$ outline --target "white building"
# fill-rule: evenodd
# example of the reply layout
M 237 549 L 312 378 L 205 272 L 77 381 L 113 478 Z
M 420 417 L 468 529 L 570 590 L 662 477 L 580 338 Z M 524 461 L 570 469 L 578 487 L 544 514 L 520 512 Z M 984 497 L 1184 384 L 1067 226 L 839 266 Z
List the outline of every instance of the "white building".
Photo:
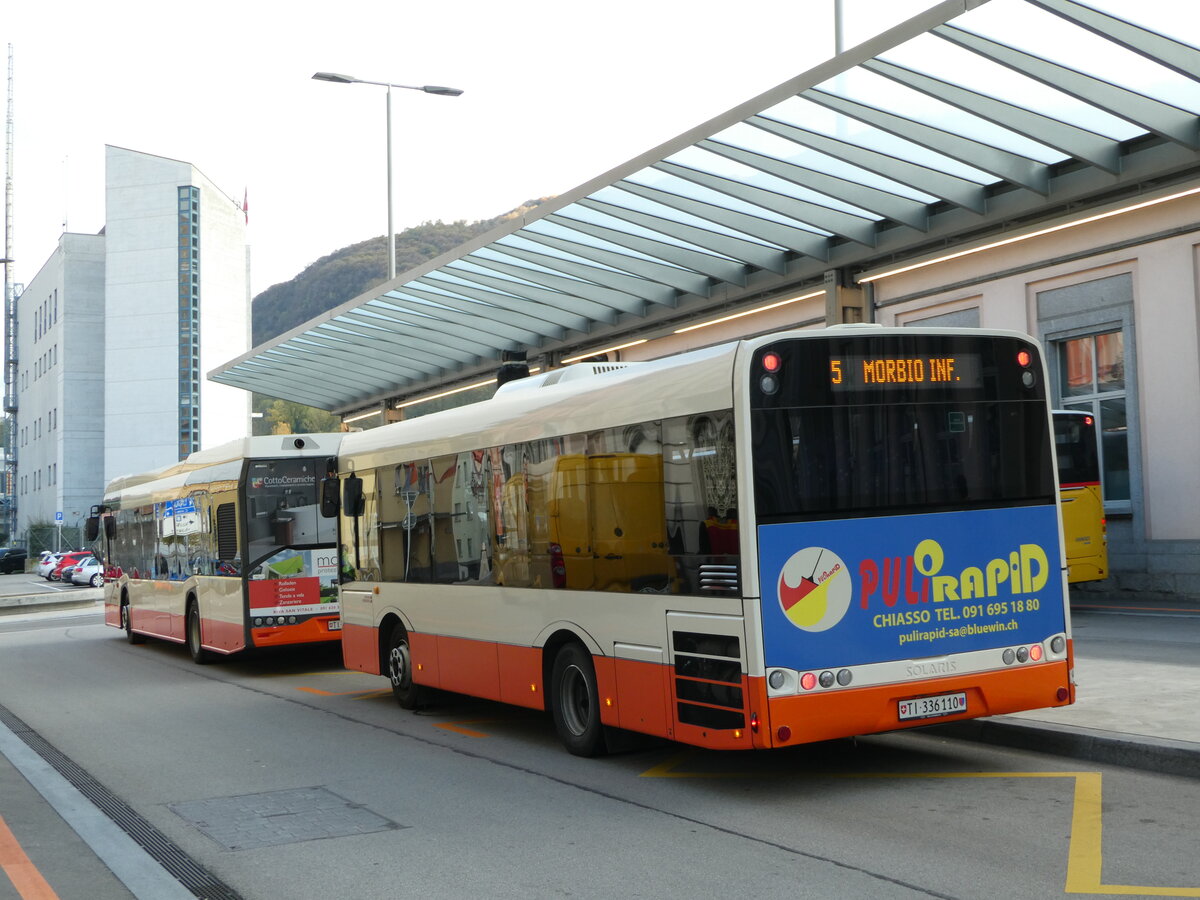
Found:
M 205 372 L 249 347 L 250 305 L 244 214 L 238 203 L 217 188 L 191 164 L 110 146 L 106 148 L 105 428 L 105 479 L 164 466 L 202 447 L 224 443 L 249 433 L 250 394 L 237 389 L 203 380 Z
M 161 467 L 198 450 L 250 434 L 250 395 L 241 390 L 203 380 L 203 373 L 250 346 L 250 296 L 244 214 L 239 203 L 218 189 L 191 164 L 110 146 L 106 148 L 106 225 L 101 235 L 63 234 L 53 254 L 17 300 L 17 410 L 11 421 L 17 458 L 16 537 L 24 538 L 30 525 L 54 524 L 59 512 L 66 527 L 75 526 L 101 498 L 105 484 L 114 477 Z
M 58 246 L 18 299 L 16 392 L 19 409 L 14 422 L 13 448 L 18 462 L 15 490 L 18 518 L 18 534 L 23 536 L 29 523 L 52 524 L 61 511 L 64 524 L 74 526 L 97 501 L 97 491 L 103 484 L 104 428 L 103 329 L 105 242 L 104 236 L 66 233 L 60 237 Z

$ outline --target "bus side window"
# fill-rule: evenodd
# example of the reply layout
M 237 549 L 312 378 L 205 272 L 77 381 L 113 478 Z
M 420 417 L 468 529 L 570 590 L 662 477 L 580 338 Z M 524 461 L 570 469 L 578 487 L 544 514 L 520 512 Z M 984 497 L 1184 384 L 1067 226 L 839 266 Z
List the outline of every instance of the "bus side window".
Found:
M 667 548 L 678 574 L 674 588 L 676 593 L 701 594 L 701 572 L 706 565 L 735 565 L 740 552 L 735 449 L 731 411 L 720 412 L 664 420 L 662 427 L 662 461 Z

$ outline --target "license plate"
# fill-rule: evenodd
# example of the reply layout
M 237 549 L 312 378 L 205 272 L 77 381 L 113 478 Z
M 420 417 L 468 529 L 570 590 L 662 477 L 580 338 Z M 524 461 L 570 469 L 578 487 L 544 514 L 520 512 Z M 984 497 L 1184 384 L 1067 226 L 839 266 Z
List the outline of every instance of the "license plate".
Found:
M 330 631 L 336 631 L 341 630 L 342 626 L 341 619 L 337 620 L 332 620 L 328 622 L 328 627 Z
M 967 697 L 965 692 L 960 692 L 898 701 L 898 716 L 900 720 L 906 720 L 928 718 L 952 715 L 967 712 Z

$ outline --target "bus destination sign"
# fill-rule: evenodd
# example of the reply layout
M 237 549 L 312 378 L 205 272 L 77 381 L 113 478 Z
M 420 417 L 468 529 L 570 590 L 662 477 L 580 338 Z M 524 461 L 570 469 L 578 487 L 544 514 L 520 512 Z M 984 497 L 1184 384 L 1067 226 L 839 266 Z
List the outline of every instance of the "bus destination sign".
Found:
M 859 356 L 831 357 L 829 365 L 829 384 L 834 391 L 845 391 L 871 389 L 913 388 L 974 389 L 982 385 L 981 362 L 978 354 L 960 354 L 953 356 Z

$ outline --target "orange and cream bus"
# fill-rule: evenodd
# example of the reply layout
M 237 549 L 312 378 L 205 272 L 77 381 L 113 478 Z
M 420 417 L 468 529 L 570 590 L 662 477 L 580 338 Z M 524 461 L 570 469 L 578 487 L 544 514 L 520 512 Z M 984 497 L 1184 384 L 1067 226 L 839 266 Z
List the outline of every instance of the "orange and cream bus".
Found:
M 1069 583 L 1106 579 L 1108 574 L 1106 515 L 1104 510 L 1095 417 L 1089 412 L 1056 409 L 1053 414 L 1065 551 Z
M 551 712 L 559 736 L 573 754 L 596 755 L 624 729 L 711 748 L 766 748 L 1072 703 L 1072 658 L 1046 377 L 1038 343 L 1016 332 L 840 326 L 773 334 L 607 371 L 585 363 L 504 384 L 491 400 L 345 436 L 340 451 L 342 535 L 353 537 L 354 580 L 342 584 L 343 650 L 346 667 L 386 676 L 401 707 L 415 708 L 430 687 Z
M 340 640 L 341 628 L 338 597 L 339 547 L 336 518 L 321 515 L 321 490 L 328 472 L 337 470 L 336 456 L 342 433 L 250 437 L 191 454 L 184 461 L 146 474 L 114 479 L 88 523 L 89 539 L 100 539 L 106 565 L 105 614 L 107 624 L 124 629 L 130 643 L 152 637 L 184 644 L 198 663 L 252 648 Z

